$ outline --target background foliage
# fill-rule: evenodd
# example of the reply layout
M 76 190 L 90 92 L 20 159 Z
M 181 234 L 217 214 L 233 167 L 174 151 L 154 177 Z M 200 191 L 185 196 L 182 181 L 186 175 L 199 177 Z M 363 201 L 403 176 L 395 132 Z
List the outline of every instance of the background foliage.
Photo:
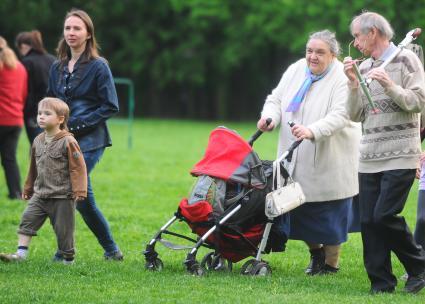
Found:
M 390 20 L 396 32 L 395 43 L 401 41 L 407 31 L 414 27 L 425 27 L 425 8 L 420 1 L 407 0 L 403 1 L 393 0 L 350 0 L 346 1 L 330 0 L 313 1 L 309 0 L 162 0 L 158 1 L 142 0 L 125 0 L 119 1 L 95 0 L 1 0 L 0 5 L 0 34 L 12 43 L 17 33 L 36 28 L 42 31 L 47 49 L 53 53 L 62 31 L 63 17 L 73 6 L 86 10 L 94 20 L 97 38 L 102 48 L 102 53 L 109 61 L 115 76 L 130 77 L 136 83 L 136 113 L 145 116 L 208 119 L 251 119 L 257 117 L 266 95 L 276 86 L 283 71 L 294 60 L 303 56 L 305 43 L 310 32 L 327 28 L 336 32 L 346 54 L 346 46 L 351 39 L 348 28 L 351 18 L 364 9 L 379 12 Z M 424 37 L 420 37 L 418 44 L 423 44 Z M 122 105 L 125 114 L 125 101 Z

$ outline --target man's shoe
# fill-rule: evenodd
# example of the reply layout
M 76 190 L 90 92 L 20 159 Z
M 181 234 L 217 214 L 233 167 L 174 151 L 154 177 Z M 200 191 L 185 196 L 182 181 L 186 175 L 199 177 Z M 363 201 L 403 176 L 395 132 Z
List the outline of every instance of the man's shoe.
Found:
M 425 271 L 418 275 L 409 275 L 405 285 L 404 290 L 405 292 L 415 294 L 422 290 L 425 286 Z
M 392 293 L 396 290 L 395 289 L 394 287 L 380 288 L 373 288 L 373 286 L 370 290 L 370 294 L 373 295 L 379 294 Z
M 401 281 L 405 281 L 406 282 L 407 281 L 409 276 L 408 273 L 404 273 L 406 274 L 403 274 L 400 278 Z
M 320 275 L 329 275 L 336 274 L 339 270 L 339 268 L 333 267 L 325 263 L 321 270 L 319 272 Z
M 113 252 L 105 252 L 104 257 L 107 260 L 123 261 L 124 258 L 122 253 L 119 249 Z
M 308 275 L 312 275 L 312 276 L 317 274 L 321 271 L 325 264 L 325 252 L 323 247 L 319 248 L 310 250 L 310 262 L 308 266 L 304 272 Z
M 20 262 L 25 260 L 24 258 L 20 256 L 15 253 L 11 254 L 0 253 L 0 260 L 2 260 L 4 262 Z

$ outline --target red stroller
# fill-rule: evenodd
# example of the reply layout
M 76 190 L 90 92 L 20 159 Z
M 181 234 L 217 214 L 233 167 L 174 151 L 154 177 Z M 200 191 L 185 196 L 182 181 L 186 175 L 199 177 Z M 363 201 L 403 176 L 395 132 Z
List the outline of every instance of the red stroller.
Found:
M 188 198 L 182 200 L 176 213 L 155 235 L 146 247 L 144 253 L 146 262 L 144 267 L 149 270 L 160 270 L 164 267 L 155 250 L 155 245 L 157 241 L 172 249 L 190 249 L 184 263 L 188 271 L 195 275 L 202 275 L 208 270 L 232 270 L 232 264 L 250 256 L 256 257 L 247 261 L 241 268 L 241 274 L 258 275 L 267 275 L 271 273 L 270 265 L 261 259 L 261 255 L 272 251 L 276 252 L 284 250 L 288 235 L 287 214 L 273 218 L 266 218 L 265 213 L 265 197 L 272 189 L 272 176 L 273 170 L 271 161 L 261 161 L 251 147 L 254 141 L 261 135 L 262 131 L 257 131 L 247 143 L 235 132 L 226 128 L 220 127 L 212 131 L 204 157 L 195 166 L 190 172 L 198 179 Z M 176 220 L 185 221 L 199 238 L 195 240 L 187 236 L 169 231 L 168 229 Z M 162 239 L 163 233 L 195 242 L 195 246 L 181 246 Z M 196 261 L 197 251 L 201 246 L 214 250 L 204 256 L 200 264 Z M 295 142 L 285 156 L 287 160 L 300 142 Z M 284 178 L 288 179 L 288 175 L 281 162 L 281 173 Z

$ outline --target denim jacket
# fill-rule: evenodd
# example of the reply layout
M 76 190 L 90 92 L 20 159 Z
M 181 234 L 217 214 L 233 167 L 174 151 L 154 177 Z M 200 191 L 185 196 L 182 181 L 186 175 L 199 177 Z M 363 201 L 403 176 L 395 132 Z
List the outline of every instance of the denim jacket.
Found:
M 85 152 L 113 145 L 106 124 L 106 120 L 119 111 L 119 109 L 116 91 L 113 80 L 112 74 L 106 61 L 102 57 L 85 62 L 78 60 L 74 67 L 73 73 L 69 73 L 67 61 L 62 66 L 60 61 L 55 61 L 50 70 L 49 81 L 47 96 L 59 98 L 67 103 L 70 109 L 70 116 L 68 124 L 69 131 L 73 133 L 79 144 L 82 151 Z

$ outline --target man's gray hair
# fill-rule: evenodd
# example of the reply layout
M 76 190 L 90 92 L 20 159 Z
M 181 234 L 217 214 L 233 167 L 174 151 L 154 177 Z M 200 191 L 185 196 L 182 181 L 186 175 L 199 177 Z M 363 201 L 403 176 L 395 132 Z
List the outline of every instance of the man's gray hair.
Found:
M 355 17 L 354 17 L 350 25 L 350 30 L 353 35 L 353 27 L 356 22 L 360 27 L 360 31 L 364 34 L 368 33 L 373 29 L 371 28 L 376 28 L 381 35 L 382 36 L 387 39 L 390 40 L 394 37 L 394 32 L 389 22 L 382 16 L 376 13 L 372 12 L 365 12 Z
M 310 34 L 308 42 L 313 39 L 317 39 L 321 40 L 326 43 L 329 47 L 332 54 L 336 56 L 340 56 L 340 46 L 337 40 L 336 39 L 335 33 L 332 32 L 326 29 L 321 31 L 315 32 L 311 34 Z

